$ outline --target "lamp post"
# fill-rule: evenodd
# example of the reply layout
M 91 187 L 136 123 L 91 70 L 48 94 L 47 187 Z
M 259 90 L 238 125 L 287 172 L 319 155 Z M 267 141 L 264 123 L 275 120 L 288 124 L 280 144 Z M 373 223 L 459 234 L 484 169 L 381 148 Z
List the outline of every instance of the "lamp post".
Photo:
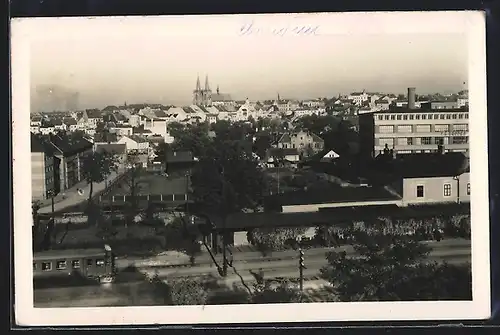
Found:
M 303 270 L 305 269 L 304 258 L 304 251 L 301 249 L 299 249 L 299 279 L 300 291 L 303 292 L 303 283 L 304 279 L 303 274 Z

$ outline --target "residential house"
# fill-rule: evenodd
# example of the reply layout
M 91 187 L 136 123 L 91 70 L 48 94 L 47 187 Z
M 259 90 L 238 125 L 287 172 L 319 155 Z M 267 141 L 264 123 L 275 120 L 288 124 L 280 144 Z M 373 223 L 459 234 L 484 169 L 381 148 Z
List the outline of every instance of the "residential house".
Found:
M 278 148 L 290 148 L 297 149 L 301 155 L 309 156 L 315 153 L 322 151 L 324 148 L 324 140 L 317 135 L 316 134 L 304 131 L 300 131 L 296 132 L 290 133 L 285 133 L 278 141 Z
M 300 156 L 299 151 L 295 148 L 269 148 L 266 153 L 266 157 L 265 161 L 269 167 L 278 167 L 283 166 L 296 167 L 300 160 Z
M 77 122 L 74 118 L 70 117 L 65 117 L 63 120 L 63 122 L 65 126 L 67 131 L 73 132 L 77 130 L 78 130 L 78 126 Z
M 461 107 L 458 102 L 459 101 L 432 101 L 428 104 L 430 104 L 430 109 L 434 110 L 436 109 L 440 110 L 445 109 L 457 109 Z
M 152 118 L 154 119 L 147 119 L 147 118 L 142 121 L 141 120 L 141 125 L 143 125 L 145 130 L 150 130 L 153 135 L 157 135 L 161 136 L 165 139 L 169 135 L 167 129 L 167 127 L 168 121 L 160 119 Z
M 112 133 L 114 133 L 118 136 L 129 136 L 133 134 L 133 127 L 129 125 L 123 125 L 115 124 L 115 125 L 110 127 L 109 130 Z
M 312 108 L 325 108 L 325 102 L 321 99 L 315 99 L 311 100 L 305 100 L 301 102 L 302 106 Z
M 60 135 L 50 135 L 46 142 L 54 148 L 54 156 L 59 159 L 59 165 L 55 166 L 56 172 L 60 175 L 59 188 L 62 191 L 72 187 L 84 179 L 82 170 L 83 164 L 83 157 L 92 151 L 93 144 L 86 139 L 69 134 L 64 136 Z
M 128 136 L 124 136 L 118 140 L 117 144 L 125 144 L 127 152 L 137 152 L 148 153 L 150 149 L 149 142 L 143 137 L 135 135 L 132 135 Z
M 99 123 L 103 121 L 103 115 L 101 111 L 97 109 L 88 109 L 86 110 L 87 122 L 87 127 L 93 129 L 95 129 Z
M 353 101 L 353 103 L 357 105 L 361 105 L 364 102 L 369 100 L 369 96 L 364 90 L 361 92 L 355 92 L 351 93 L 348 97 L 348 99 Z
M 52 146 L 46 144 L 38 135 L 31 134 L 31 183 L 32 187 L 31 191 L 32 200 L 40 200 L 49 198 L 57 194 L 59 187 L 56 187 L 58 183 L 55 166 L 59 164 L 58 159 L 54 155 L 54 150 Z
M 40 127 L 42 124 L 42 117 L 38 115 L 34 115 L 36 116 L 31 116 L 30 121 L 30 126 L 36 126 Z
M 126 144 L 114 143 L 94 143 L 93 148 L 94 151 L 100 153 L 104 152 L 109 154 L 116 155 L 117 158 L 120 165 L 126 164 L 125 163 L 127 159 L 127 149 Z
M 41 126 L 40 125 L 39 132 L 43 135 L 45 135 L 54 134 L 56 131 L 55 127 L 51 124 L 47 123 Z
M 141 116 L 139 115 L 130 115 L 130 117 L 128 119 L 128 124 L 134 127 L 138 127 L 140 125 L 141 121 Z
M 451 153 L 417 154 L 402 155 L 396 158 L 395 170 L 398 171 L 401 178 L 399 182 L 392 185 L 394 189 L 402 196 L 403 206 L 412 205 L 470 202 L 470 178 L 469 159 L 463 153 L 457 152 Z
M 66 125 L 63 121 L 63 119 L 59 118 L 52 118 L 50 122 L 51 122 L 54 127 L 55 132 L 60 131 L 66 131 Z
M 184 109 L 180 107 L 170 107 L 166 112 L 168 119 L 168 123 L 177 122 L 183 122 L 189 119 L 188 115 Z
M 391 106 L 391 102 L 389 100 L 381 99 L 380 99 L 375 101 L 375 108 L 378 110 L 389 110 L 390 106 Z

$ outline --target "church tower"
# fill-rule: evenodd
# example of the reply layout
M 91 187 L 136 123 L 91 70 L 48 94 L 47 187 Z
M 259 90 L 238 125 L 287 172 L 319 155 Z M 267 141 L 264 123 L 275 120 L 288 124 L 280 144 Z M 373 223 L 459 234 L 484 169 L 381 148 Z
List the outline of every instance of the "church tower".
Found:
M 201 105 L 206 106 L 211 106 L 212 104 L 212 92 L 210 88 L 208 77 L 206 74 L 204 92 L 203 97 L 204 95 L 203 104 Z
M 195 91 L 194 89 L 193 94 L 193 104 L 195 105 L 199 105 L 203 103 L 203 91 L 201 88 L 200 80 L 198 74 L 196 85 Z

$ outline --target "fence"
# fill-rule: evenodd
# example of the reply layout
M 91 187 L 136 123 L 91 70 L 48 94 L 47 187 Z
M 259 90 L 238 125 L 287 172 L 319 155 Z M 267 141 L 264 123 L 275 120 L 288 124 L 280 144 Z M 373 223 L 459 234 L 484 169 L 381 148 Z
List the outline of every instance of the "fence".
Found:
M 152 194 L 148 195 L 139 195 L 135 196 L 136 201 L 159 202 L 163 203 L 178 202 L 182 203 L 188 201 L 192 200 L 192 196 L 188 194 Z M 134 198 L 130 195 L 124 195 L 102 196 L 102 194 L 99 198 L 99 202 L 103 203 L 104 202 L 118 203 L 131 202 Z

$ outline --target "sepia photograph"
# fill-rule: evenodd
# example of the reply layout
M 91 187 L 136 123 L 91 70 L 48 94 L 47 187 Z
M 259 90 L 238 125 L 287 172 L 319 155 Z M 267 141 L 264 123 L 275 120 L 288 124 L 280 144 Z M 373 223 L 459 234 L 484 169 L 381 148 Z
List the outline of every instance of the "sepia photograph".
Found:
M 30 325 L 275 322 L 352 320 L 468 318 L 489 316 L 489 220 L 485 78 L 484 17 L 480 12 L 299 14 L 156 17 L 19 19 L 12 23 L 12 62 L 16 300 L 17 320 Z

